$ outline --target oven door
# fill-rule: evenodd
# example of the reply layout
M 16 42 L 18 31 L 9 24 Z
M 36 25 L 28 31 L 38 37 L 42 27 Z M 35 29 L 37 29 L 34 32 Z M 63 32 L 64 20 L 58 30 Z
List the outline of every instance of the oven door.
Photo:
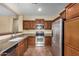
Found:
M 36 46 L 44 46 L 45 41 L 44 36 L 37 36 L 36 39 Z

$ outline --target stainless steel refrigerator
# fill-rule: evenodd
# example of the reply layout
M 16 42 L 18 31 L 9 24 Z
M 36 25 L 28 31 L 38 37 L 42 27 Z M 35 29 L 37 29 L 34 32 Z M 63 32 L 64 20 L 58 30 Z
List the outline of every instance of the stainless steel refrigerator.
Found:
M 63 54 L 63 43 L 64 39 L 63 38 L 63 24 L 64 26 L 63 21 L 60 17 L 59 19 L 55 20 L 52 24 L 52 46 L 53 50 L 52 48 L 53 52 L 53 55 L 56 56 L 62 56 Z

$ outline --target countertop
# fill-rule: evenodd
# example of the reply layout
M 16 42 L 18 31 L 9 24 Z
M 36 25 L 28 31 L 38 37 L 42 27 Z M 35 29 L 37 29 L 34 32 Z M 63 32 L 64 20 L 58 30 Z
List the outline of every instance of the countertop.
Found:
M 25 35 L 21 37 L 19 37 L 12 39 L 11 39 L 7 41 L 2 44 L 0 44 L 0 55 L 7 50 L 17 44 L 22 40 L 27 37 L 29 36 Z M 16 39 L 17 41 L 12 41 Z M 17 38 L 18 38 L 20 39 L 18 41 Z
M 25 30 L 22 32 L 26 34 L 27 32 L 28 36 L 35 36 L 37 31 L 40 31 L 38 30 Z M 52 36 L 52 30 L 40 30 L 44 32 L 45 36 Z

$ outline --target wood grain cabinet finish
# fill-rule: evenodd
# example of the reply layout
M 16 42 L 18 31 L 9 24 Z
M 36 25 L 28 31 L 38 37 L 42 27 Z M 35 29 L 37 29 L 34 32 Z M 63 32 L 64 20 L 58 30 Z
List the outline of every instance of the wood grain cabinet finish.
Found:
M 36 24 L 44 24 L 44 28 L 47 29 L 51 29 L 52 25 L 52 21 L 44 21 L 44 19 L 37 19 L 34 21 L 23 21 L 23 28 L 24 30 L 35 29 Z
M 35 36 L 29 36 L 27 41 L 28 47 L 35 47 Z
M 70 19 L 74 18 L 79 16 L 79 3 L 73 3 L 69 4 L 66 8 L 66 18 L 67 20 Z
M 18 44 L 16 48 L 16 55 L 18 56 L 22 56 L 27 49 L 27 38 L 24 39 L 20 42 Z
M 45 36 L 45 46 L 51 46 L 52 44 L 52 40 L 51 36 Z
M 66 43 L 70 44 L 71 34 L 71 24 L 70 23 L 72 22 L 65 21 L 64 24 L 64 40 L 65 38 L 64 43 Z
M 79 56 L 79 3 L 72 3 L 67 6 L 66 7 L 66 21 L 64 21 L 64 45 L 65 43 L 64 48 L 64 55 L 71 56 Z
M 44 21 L 44 28 L 47 29 L 51 29 L 52 27 L 52 21 Z
M 35 22 L 37 24 L 44 24 L 44 19 L 36 19 Z
M 28 29 L 35 29 L 35 21 L 23 21 L 23 29 L 27 30 Z
M 71 27 L 71 39 L 70 42 L 72 43 L 70 43 L 74 48 L 79 50 L 79 18 L 75 18 L 77 19 L 72 19 L 71 23 L 70 21 Z
M 73 48 L 75 49 L 71 51 L 73 52 L 72 53 L 68 55 L 74 55 L 76 52 L 74 50 L 78 50 L 77 52 L 79 52 L 79 21 L 79 17 L 78 17 L 76 18 L 75 18 L 65 22 L 65 25 L 64 29 L 65 27 L 64 32 L 65 32 L 64 35 L 64 40 L 65 38 L 64 43 L 72 47 Z M 65 49 L 64 51 L 66 51 L 66 49 L 68 49 L 68 47 L 66 48 Z M 77 55 L 79 55 L 78 53 Z M 71 48 L 69 48 L 69 49 L 70 49 Z M 67 52 L 67 54 L 68 54 L 68 53 Z
M 71 47 L 70 47 L 66 45 L 65 46 L 65 50 L 64 55 L 67 56 L 79 56 L 79 51 L 76 50 Z

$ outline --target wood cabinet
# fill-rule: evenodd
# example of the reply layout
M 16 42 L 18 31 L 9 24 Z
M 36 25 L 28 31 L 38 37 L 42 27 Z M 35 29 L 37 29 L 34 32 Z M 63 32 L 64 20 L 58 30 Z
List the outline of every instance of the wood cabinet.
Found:
M 27 38 L 24 39 L 20 42 L 18 44 L 16 48 L 16 55 L 18 56 L 22 56 L 27 49 Z
M 79 51 L 74 49 L 75 48 L 73 48 L 69 46 L 65 45 L 65 50 L 64 55 L 67 56 L 79 56 Z
M 65 9 L 66 9 L 66 20 L 64 22 L 64 55 L 69 56 L 79 56 L 79 3 L 69 3 L 71 4 L 67 5 Z
M 36 19 L 36 24 L 44 24 L 44 19 Z
M 74 18 L 67 21 L 65 21 L 64 28 L 64 43 L 68 45 L 69 46 L 68 48 L 65 44 L 64 46 L 65 48 L 64 47 L 65 51 L 64 49 L 65 55 L 72 55 L 70 56 L 75 55 L 79 55 L 79 53 L 76 53 L 79 52 L 79 17 L 76 18 Z M 68 50 L 69 48 L 69 51 L 66 52 L 66 50 Z M 73 48 L 70 48 L 71 47 Z M 77 52 L 76 51 L 77 49 Z M 70 51 L 71 51 L 71 52 L 70 53 Z
M 23 21 L 23 28 L 24 30 L 31 29 L 35 29 L 35 21 Z
M 47 29 L 51 29 L 52 27 L 52 21 L 44 21 L 44 28 Z
M 75 48 L 79 50 L 79 16 L 78 18 L 72 19 L 71 23 L 70 21 L 71 26 L 70 30 L 71 29 L 70 33 L 71 31 L 71 35 L 70 38 L 71 36 L 70 44 Z
M 64 23 L 64 40 L 65 38 L 64 43 L 68 43 L 69 45 L 70 41 L 71 37 L 70 38 L 71 32 L 71 24 L 70 23 L 72 22 L 66 21 Z
M 37 19 L 34 21 L 23 21 L 23 28 L 24 30 L 35 29 L 36 24 L 44 24 L 44 28 L 47 29 L 51 29 L 52 25 L 52 21 L 44 21 L 44 19 Z
M 67 6 L 66 7 L 66 20 L 71 19 L 77 17 L 79 17 L 79 3 L 72 3 Z
M 51 36 L 46 36 L 45 39 L 45 46 L 51 46 L 52 44 L 52 40 Z
M 28 47 L 35 47 L 35 36 L 29 36 L 27 41 Z

